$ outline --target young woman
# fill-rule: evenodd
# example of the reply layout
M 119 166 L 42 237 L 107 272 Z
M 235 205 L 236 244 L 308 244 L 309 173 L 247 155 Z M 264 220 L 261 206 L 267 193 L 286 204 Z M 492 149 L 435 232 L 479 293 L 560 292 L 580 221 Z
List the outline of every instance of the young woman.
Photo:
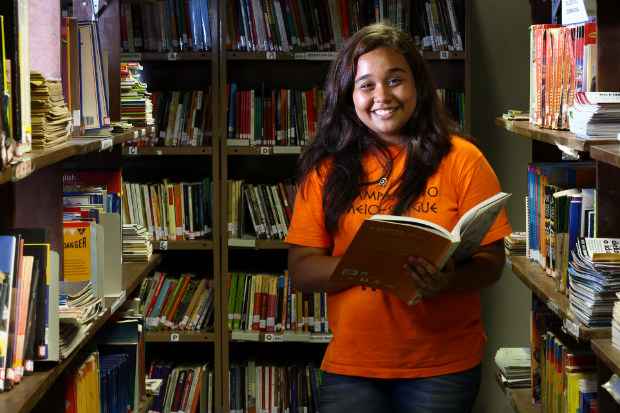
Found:
M 413 278 L 423 299 L 411 307 L 390 293 L 363 287 L 330 282 L 329 277 L 364 219 L 376 213 L 399 214 L 423 218 L 451 229 L 465 211 L 501 190 L 497 178 L 483 155 L 473 144 L 458 136 L 439 101 L 427 66 L 408 35 L 387 25 L 378 24 L 363 28 L 349 39 L 334 61 L 327 78 L 325 106 L 320 117 L 317 137 L 300 159 L 301 182 L 287 239 L 290 245 L 288 265 L 296 286 L 305 291 L 328 291 L 329 324 L 334 335 L 321 364 L 325 373 L 320 395 L 320 413 L 345 412 L 375 412 L 458 413 L 470 411 L 478 391 L 485 336 L 481 319 L 479 290 L 499 279 L 504 259 L 502 240 L 511 230 L 504 210 L 485 237 L 479 249 L 470 259 L 438 269 L 416 255 L 416 246 L 412 244 L 409 265 L 403 269 Z

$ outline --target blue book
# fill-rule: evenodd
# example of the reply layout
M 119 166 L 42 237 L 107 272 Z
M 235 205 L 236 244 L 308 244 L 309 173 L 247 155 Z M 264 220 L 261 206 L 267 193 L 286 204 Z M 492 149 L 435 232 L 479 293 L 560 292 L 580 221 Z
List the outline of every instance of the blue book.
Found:
M 17 251 L 17 238 L 13 236 L 0 236 L 0 392 L 8 389 L 5 382 L 2 378 L 6 377 L 7 361 L 8 359 L 9 331 L 12 301 L 12 297 L 11 290 L 14 282 L 15 258 Z

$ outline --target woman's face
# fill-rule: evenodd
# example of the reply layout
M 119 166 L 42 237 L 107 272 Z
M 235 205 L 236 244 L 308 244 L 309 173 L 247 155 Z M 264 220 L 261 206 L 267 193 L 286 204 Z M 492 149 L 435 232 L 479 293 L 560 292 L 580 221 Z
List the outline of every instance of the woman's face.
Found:
M 382 139 L 389 143 L 399 143 L 402 129 L 413 114 L 416 104 L 416 90 L 412 72 L 404 56 L 400 53 L 390 48 L 382 47 L 359 56 L 353 92 L 353 101 L 357 115 L 362 122 Z

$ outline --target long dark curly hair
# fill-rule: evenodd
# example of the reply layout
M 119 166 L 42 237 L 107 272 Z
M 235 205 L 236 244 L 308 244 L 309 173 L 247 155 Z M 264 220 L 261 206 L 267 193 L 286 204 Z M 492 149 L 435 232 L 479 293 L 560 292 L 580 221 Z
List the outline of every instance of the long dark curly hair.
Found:
M 368 181 L 362 166 L 362 155 L 373 150 L 380 157 L 388 175 L 392 166 L 387 144 L 361 122 L 356 114 L 352 97 L 358 60 L 360 56 L 378 48 L 388 47 L 402 54 L 411 68 L 416 89 L 417 102 L 413 115 L 404 127 L 402 139 L 407 151 L 405 170 L 395 191 L 395 205 L 391 213 L 402 214 L 424 192 L 428 178 L 435 173 L 444 157 L 451 149 L 451 134 L 457 131 L 456 123 L 451 121 L 437 95 L 435 85 L 426 63 L 408 34 L 386 24 L 375 24 L 364 27 L 349 38 L 331 66 L 326 80 L 325 103 L 319 117 L 316 137 L 300 157 L 298 178 L 302 186 L 308 174 L 322 165 L 326 160 L 330 160 L 330 166 L 323 192 L 323 206 L 325 213 L 325 227 L 332 236 L 337 232 L 339 219 L 352 205 L 363 187 L 373 183 Z

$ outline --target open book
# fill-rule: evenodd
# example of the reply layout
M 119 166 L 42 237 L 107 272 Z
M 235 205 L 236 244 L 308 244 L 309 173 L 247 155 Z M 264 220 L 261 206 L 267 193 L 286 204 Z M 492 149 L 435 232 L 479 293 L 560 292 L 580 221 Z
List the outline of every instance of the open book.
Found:
M 331 276 L 331 280 L 340 281 L 352 281 L 360 285 L 383 289 L 393 293 L 408 303 L 416 296 L 415 286 L 411 277 L 403 268 L 409 256 L 423 257 L 438 268 L 442 268 L 449 258 L 453 257 L 457 262 L 472 255 L 478 247 L 510 195 L 500 192 L 473 207 L 464 214 L 450 232 L 439 225 L 422 219 L 401 216 L 385 215 L 375 215 L 365 220 L 360 228 Z

